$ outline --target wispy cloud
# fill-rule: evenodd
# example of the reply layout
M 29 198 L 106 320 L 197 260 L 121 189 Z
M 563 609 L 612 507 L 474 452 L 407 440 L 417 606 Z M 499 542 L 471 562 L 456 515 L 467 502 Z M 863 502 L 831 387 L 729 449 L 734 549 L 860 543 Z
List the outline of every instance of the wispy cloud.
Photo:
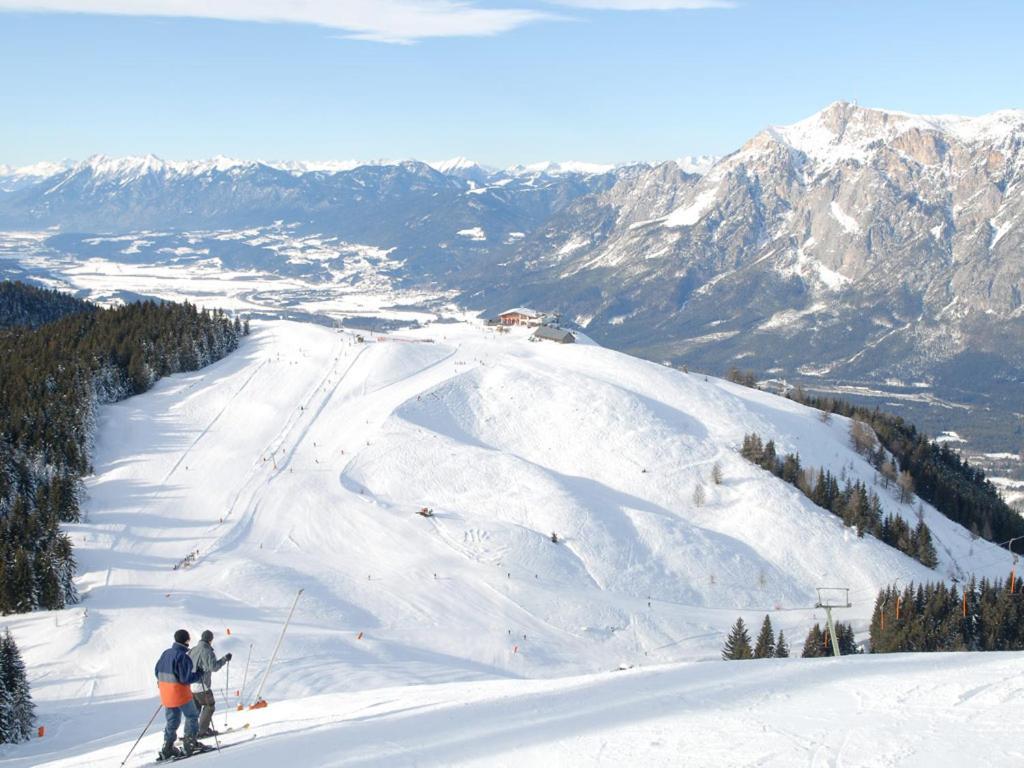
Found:
M 731 0 L 548 0 L 559 5 L 588 9 L 634 11 L 669 10 L 692 10 L 722 8 L 733 8 L 737 4 Z
M 42 0 L 0 0 L 0 9 L 45 12 L 61 12 L 141 16 L 188 17 L 241 21 L 304 23 L 344 30 L 349 37 L 383 42 L 404 43 L 432 37 L 483 36 L 504 33 L 532 22 L 554 18 L 551 14 L 534 10 L 511 8 L 482 8 L 463 0 Z
M 482 7 L 470 0 L 0 0 L 0 10 L 144 16 L 208 18 L 223 20 L 311 24 L 345 31 L 347 37 L 389 43 L 408 43 L 425 38 L 498 35 L 533 22 L 563 18 L 537 9 Z M 547 0 L 549 5 L 582 9 L 634 11 L 722 8 L 734 6 L 732 0 Z

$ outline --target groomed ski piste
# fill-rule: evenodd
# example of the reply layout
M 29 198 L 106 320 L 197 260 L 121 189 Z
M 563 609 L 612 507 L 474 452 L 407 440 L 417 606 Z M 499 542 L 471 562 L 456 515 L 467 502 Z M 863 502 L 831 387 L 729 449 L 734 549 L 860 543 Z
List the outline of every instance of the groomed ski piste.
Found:
M 728 628 L 741 615 L 755 632 L 767 613 L 798 655 L 808 628 L 825 616 L 814 608 L 816 586 L 849 588 L 852 607 L 836 612 L 864 638 L 876 591 L 886 583 L 1009 573 L 1010 556 L 921 504 L 941 561 L 934 572 L 869 536 L 864 538 L 737 453 L 744 434 L 755 431 L 810 464 L 874 486 L 875 472 L 851 447 L 849 423 L 766 393 L 633 358 L 589 343 L 530 342 L 526 328 L 502 334 L 466 317 L 379 337 L 284 321 L 257 322 L 237 353 L 203 370 L 162 380 L 149 393 L 101 409 L 84 522 L 67 527 L 76 547 L 83 602 L 64 611 L 5 617 L 26 658 L 44 738 L 0 749 L 0 766 L 118 766 L 157 705 L 152 665 L 177 628 L 214 630 L 217 654 L 234 653 L 229 673 L 215 674 L 216 726 L 233 725 L 224 754 L 193 757 L 192 766 L 370 765 L 1011 765 L 1024 758 L 1016 706 L 1023 687 L 1013 654 L 936 654 L 716 662 Z M 251 704 L 297 590 L 304 590 L 263 693 L 266 709 L 235 711 L 246 657 L 253 650 L 242 701 Z M 127 765 L 152 764 L 160 742 L 161 714 Z M 918 501 L 905 505 L 878 485 L 884 508 L 916 523 Z M 709 477 L 716 462 L 723 472 L 720 486 Z

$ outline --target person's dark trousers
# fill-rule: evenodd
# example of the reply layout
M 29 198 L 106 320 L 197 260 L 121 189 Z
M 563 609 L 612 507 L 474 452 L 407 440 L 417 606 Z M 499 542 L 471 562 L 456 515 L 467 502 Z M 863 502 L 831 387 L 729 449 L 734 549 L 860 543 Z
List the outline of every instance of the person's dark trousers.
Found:
M 199 711 L 194 701 L 189 701 L 179 707 L 165 708 L 166 724 L 164 735 L 164 742 L 173 744 L 176 737 L 177 730 L 183 716 L 185 717 L 184 736 L 186 741 L 196 738 L 199 728 L 198 720 L 199 716 Z
M 200 736 L 211 734 L 211 724 L 215 708 L 215 699 L 212 691 L 201 691 L 203 692 L 193 693 L 193 702 L 196 708 L 200 710 L 198 725 L 198 731 Z

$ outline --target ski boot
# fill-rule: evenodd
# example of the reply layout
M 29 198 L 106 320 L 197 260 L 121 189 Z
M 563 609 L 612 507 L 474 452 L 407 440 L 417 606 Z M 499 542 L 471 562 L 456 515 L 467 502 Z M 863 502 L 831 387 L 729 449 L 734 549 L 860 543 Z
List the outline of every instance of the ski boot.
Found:
M 200 742 L 195 736 L 183 738 L 183 756 L 188 757 L 205 752 L 215 751 L 214 747 L 209 746 Z
M 158 756 L 158 761 L 170 761 L 182 755 L 182 752 L 175 745 L 174 740 L 169 740 L 164 742 Z

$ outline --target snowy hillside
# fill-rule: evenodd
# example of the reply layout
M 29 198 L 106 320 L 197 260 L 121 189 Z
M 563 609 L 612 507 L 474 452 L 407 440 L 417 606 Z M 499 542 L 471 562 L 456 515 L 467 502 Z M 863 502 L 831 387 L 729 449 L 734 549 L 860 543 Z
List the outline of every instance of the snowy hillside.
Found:
M 969 534 L 923 505 L 941 559 L 937 574 L 869 536 L 859 540 L 853 530 L 735 452 L 745 432 L 756 431 L 815 465 L 822 462 L 836 474 L 873 483 L 874 471 L 849 446 L 848 423 L 761 392 L 648 363 L 592 344 L 530 343 L 525 331 L 502 335 L 465 320 L 358 341 L 355 334 L 290 322 L 260 322 L 238 352 L 205 370 L 164 380 L 149 393 L 103 409 L 84 523 L 69 527 L 80 563 L 82 605 L 61 612 L 7 617 L 30 668 L 47 740 L 0 757 L 79 756 L 86 737 L 98 747 L 128 742 L 155 707 L 152 665 L 176 628 L 214 629 L 218 652 L 234 652 L 230 688 L 237 689 L 250 643 L 254 646 L 247 691 L 254 693 L 296 589 L 305 590 L 279 661 L 263 692 L 273 705 L 259 722 L 288 720 L 286 701 L 325 694 L 366 710 L 447 696 L 444 688 L 347 695 L 388 686 L 464 682 L 463 691 L 505 691 L 477 681 L 607 672 L 621 666 L 716 658 L 725 632 L 739 614 L 756 624 L 767 613 L 796 645 L 814 620 L 815 586 L 849 587 L 853 607 L 839 616 L 862 632 L 880 585 L 969 573 L 1005 576 L 1009 554 Z M 308 703 L 294 711 L 310 725 L 331 722 L 333 707 Z M 686 666 L 657 679 L 667 698 L 689 679 Z M 902 505 L 879 487 L 885 509 L 912 519 L 916 505 Z M 803 667 L 783 664 L 783 677 L 802 678 Z M 716 461 L 724 472 L 721 486 L 709 480 Z M 192 567 L 173 567 L 195 551 Z M 693 502 L 698 483 L 707 503 Z
M 229 713 L 228 722 L 247 729 L 223 736 L 224 752 L 195 758 L 195 767 L 270 768 L 291 764 L 330 766 L 452 765 L 513 767 L 554 765 L 673 766 L 908 766 L 1019 765 L 1024 728 L 1005 714 L 1005 705 L 1019 697 L 1017 654 L 932 654 L 675 665 L 552 680 L 492 681 L 380 689 L 281 702 L 258 712 Z M 105 768 L 120 764 L 137 734 L 127 729 L 106 739 L 90 740 L 83 753 L 61 758 L 34 743 L 30 758 L 10 761 L 10 766 L 44 765 L 53 768 Z M 158 737 L 147 737 L 140 748 L 152 755 Z M 128 764 L 146 764 L 145 755 Z

